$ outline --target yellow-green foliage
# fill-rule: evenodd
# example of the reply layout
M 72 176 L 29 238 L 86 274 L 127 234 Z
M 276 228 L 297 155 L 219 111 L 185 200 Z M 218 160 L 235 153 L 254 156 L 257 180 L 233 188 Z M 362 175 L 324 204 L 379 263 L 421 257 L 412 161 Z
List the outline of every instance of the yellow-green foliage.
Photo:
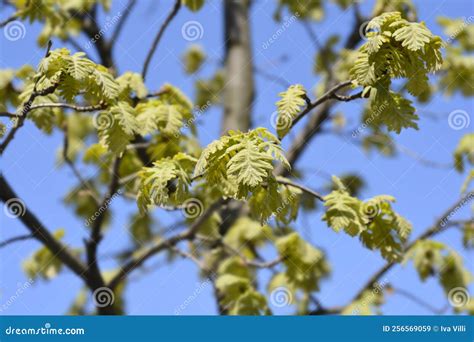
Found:
M 393 210 L 391 204 L 395 200 L 392 196 L 383 195 L 377 196 L 365 201 L 362 201 L 350 195 L 345 187 L 339 179 L 333 177 L 338 188 L 325 197 L 325 203 L 326 211 L 322 219 L 327 222 L 328 226 L 332 228 L 337 232 L 343 230 L 348 234 L 352 236 L 358 236 L 364 245 L 371 249 L 380 249 L 382 256 L 388 260 L 399 260 L 403 252 L 403 247 L 404 243 L 408 238 L 412 228 L 411 224 Z
M 191 180 L 191 173 L 197 160 L 192 157 L 182 153 L 178 153 L 172 158 L 167 158 L 161 159 L 153 163 L 153 167 L 143 168 L 140 175 L 141 181 L 140 188 L 137 199 L 139 208 L 142 212 L 146 211 L 149 205 L 176 205 L 182 203 L 186 198 Z
M 288 132 L 290 130 L 292 121 L 297 115 L 300 111 L 301 107 L 305 105 L 305 99 L 306 91 L 302 85 L 297 84 L 291 86 L 285 91 L 280 93 L 279 96 L 282 98 L 276 103 L 278 111 L 277 124 L 277 132 L 280 139 L 284 137 Z
M 460 172 L 464 171 L 465 165 L 467 163 L 474 166 L 474 133 L 470 133 L 463 136 L 459 142 L 454 152 L 454 162 L 456 169 Z
M 429 91 L 428 74 L 439 70 L 442 65 L 441 47 L 442 43 L 441 38 L 432 34 L 430 30 L 422 23 L 409 22 L 401 17 L 401 12 L 389 12 L 374 18 L 369 22 L 366 28 L 367 42 L 360 47 L 358 56 L 354 66 L 351 71 L 352 77 L 357 84 L 364 87 L 364 94 L 370 94 L 371 109 L 378 114 L 374 119 L 383 124 L 390 130 L 399 133 L 404 128 L 411 127 L 417 129 L 417 116 L 410 100 L 406 99 L 400 94 L 390 90 L 392 79 L 402 78 L 406 80 L 405 88 L 414 96 L 421 96 L 424 92 Z M 383 107 L 381 111 L 376 110 Z
M 280 255 L 283 259 L 286 269 L 285 274 L 288 282 L 296 288 L 301 289 L 306 292 L 311 292 L 319 289 L 320 280 L 328 275 L 330 270 L 322 252 L 305 241 L 295 232 L 293 232 L 276 240 L 275 244 Z
M 461 257 L 454 251 L 449 248 L 443 243 L 431 240 L 420 240 L 408 251 L 405 260 L 412 260 L 421 280 L 424 281 L 429 277 L 433 276 L 438 278 L 447 295 L 451 289 L 458 287 L 466 288 L 473 278 L 468 271 L 464 268 Z

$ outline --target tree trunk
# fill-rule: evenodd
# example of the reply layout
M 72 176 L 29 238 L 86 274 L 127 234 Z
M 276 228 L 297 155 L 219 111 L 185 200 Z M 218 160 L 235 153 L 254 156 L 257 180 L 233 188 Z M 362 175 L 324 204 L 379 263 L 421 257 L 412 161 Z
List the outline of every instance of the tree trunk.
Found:
M 224 21 L 225 31 L 224 35 L 225 47 L 225 85 L 223 90 L 224 106 L 224 112 L 221 129 L 223 134 L 230 130 L 239 130 L 244 132 L 250 129 L 251 125 L 251 114 L 254 95 L 254 88 L 252 54 L 250 38 L 249 16 L 250 0 L 224 0 Z M 247 213 L 246 207 L 240 202 L 234 200 L 229 202 L 227 206 L 223 209 L 219 213 L 222 218 L 222 222 L 219 228 L 220 235 L 224 236 L 230 227 L 238 217 Z M 228 312 L 220 303 L 220 296 L 216 291 L 215 294 L 219 313 L 225 316 Z
M 224 114 L 222 122 L 222 133 L 224 134 L 229 130 L 235 130 L 246 131 L 250 129 L 251 125 L 251 113 L 254 95 L 254 87 L 251 42 L 250 43 L 249 9 L 252 2 L 248 0 L 226 0 L 224 3 L 224 20 L 225 32 L 224 37 L 226 50 L 225 61 L 225 79 L 226 83 L 224 87 Z M 241 202 L 235 201 L 231 201 L 220 213 L 222 220 L 220 228 L 220 233 L 224 235 L 237 218 L 246 213 L 246 209 Z
M 247 131 L 251 126 L 251 112 L 254 95 L 254 86 L 252 60 L 252 54 L 250 38 L 249 15 L 250 0 L 226 0 L 224 3 L 224 9 L 225 31 L 224 35 L 226 52 L 225 59 L 225 67 L 226 83 L 224 89 L 224 115 L 222 123 L 222 132 L 224 133 L 231 129 L 237 129 L 243 131 Z

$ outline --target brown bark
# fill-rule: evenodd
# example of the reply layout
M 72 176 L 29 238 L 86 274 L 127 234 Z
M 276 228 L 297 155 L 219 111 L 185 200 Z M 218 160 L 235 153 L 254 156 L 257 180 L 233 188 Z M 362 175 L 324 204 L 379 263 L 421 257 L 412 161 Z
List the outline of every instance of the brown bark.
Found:
M 250 39 L 249 9 L 250 5 L 250 0 L 229 0 L 224 2 L 224 19 L 225 31 L 224 35 L 226 55 L 225 56 L 225 65 L 226 83 L 224 89 L 224 115 L 222 123 L 222 132 L 224 133 L 231 129 L 237 129 L 243 131 L 247 131 L 251 125 L 251 112 L 254 95 L 254 87 L 251 44 Z

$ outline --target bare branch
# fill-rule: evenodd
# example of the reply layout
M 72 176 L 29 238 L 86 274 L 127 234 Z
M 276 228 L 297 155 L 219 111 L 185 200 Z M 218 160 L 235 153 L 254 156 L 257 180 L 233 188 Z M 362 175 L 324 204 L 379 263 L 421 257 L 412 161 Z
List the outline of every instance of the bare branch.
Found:
M 406 298 L 422 307 L 423 307 L 434 314 L 440 315 L 446 312 L 449 308 L 448 304 L 442 308 L 438 309 L 439 308 L 434 307 L 428 302 L 425 301 L 408 291 L 403 289 L 397 288 L 392 288 L 392 291 L 396 294 L 398 294 Z
M 176 0 L 174 5 L 172 9 L 166 18 L 159 30 L 146 57 L 141 74 L 144 81 L 145 81 L 150 63 L 154 53 L 166 29 L 172 20 L 178 12 L 181 6 L 181 0 Z
M 329 100 L 332 99 L 338 99 L 335 95 L 335 93 L 339 90 L 348 86 L 351 85 L 352 81 L 348 81 L 342 82 L 334 86 L 327 91 L 319 98 L 315 101 L 306 106 L 306 108 L 301 112 L 293 119 L 291 127 L 294 127 L 297 123 L 299 121 L 307 114 L 313 109 L 324 102 Z
M 0 112 L 0 117 L 16 118 L 20 118 L 21 117 L 20 115 L 7 112 Z
M 210 270 L 198 259 L 193 255 L 192 254 L 187 252 L 180 249 L 175 246 L 170 246 L 170 248 L 171 250 L 184 258 L 190 259 L 192 261 L 203 271 L 206 272 L 210 272 Z
M 340 95 L 336 93 L 335 93 L 331 96 L 334 96 L 332 97 L 339 101 L 346 102 L 353 101 L 351 100 L 362 98 L 363 91 L 361 91 L 359 92 L 351 95 L 345 96 L 347 95 Z
M 297 161 L 302 154 L 305 147 L 311 138 L 315 135 L 321 130 L 322 124 L 329 116 L 331 105 L 330 107 L 330 102 L 326 102 L 313 116 L 311 116 L 308 122 L 292 143 L 290 148 L 287 150 L 286 157 L 289 163 L 292 165 Z M 284 166 L 280 165 L 276 168 L 275 173 L 282 176 L 286 176 L 290 173 Z
M 109 45 L 112 49 L 121 32 L 133 8 L 136 4 L 136 0 L 129 0 L 129 1 L 125 8 L 124 13 L 121 17 L 119 22 L 118 22 L 116 27 L 109 41 L 108 45 Z
M 89 13 L 79 15 L 82 19 L 82 29 L 85 34 L 89 37 L 90 41 L 94 42 L 93 46 L 94 46 L 100 58 L 101 64 L 108 68 L 115 69 L 115 65 L 110 47 L 105 38 L 104 34 L 101 33 L 101 30 L 97 24 L 97 7 L 95 4 L 92 9 Z
M 76 51 L 77 52 L 83 52 L 85 53 L 84 49 L 76 40 L 71 37 L 68 37 L 66 41 L 71 44 L 71 45 Z M 86 52 L 85 57 L 90 59 L 92 60 L 88 54 Z
M 217 210 L 224 204 L 229 201 L 226 199 L 221 199 L 212 204 L 202 215 L 198 217 L 188 229 L 167 239 L 158 241 L 155 245 L 145 249 L 144 251 L 135 253 L 136 257 L 134 257 L 123 266 L 121 268 L 118 273 L 110 282 L 108 286 L 113 289 L 130 273 L 142 265 L 150 258 L 167 248 L 174 246 L 184 240 L 192 240 L 197 232 L 202 223 L 203 223 Z
M 11 238 L 0 242 L 0 248 L 6 247 L 7 246 L 13 243 L 20 241 L 22 241 L 35 238 L 33 234 L 25 234 L 27 235 L 22 235 Z
M 99 110 L 104 109 L 107 107 L 107 103 L 101 103 L 96 105 L 84 106 L 80 106 L 64 103 L 43 103 L 39 104 L 33 105 L 30 107 L 30 111 L 33 110 L 43 108 L 65 108 L 72 109 L 78 112 L 86 112 L 95 111 Z
M 54 237 L 32 212 L 26 206 L 22 208 L 22 214 L 18 217 L 35 238 L 43 244 L 47 248 L 63 263 L 82 279 L 90 288 L 93 284 L 87 276 L 87 271 L 86 267 L 79 259 L 74 256 L 66 245 L 64 245 Z M 20 197 L 15 193 L 6 180 L 3 175 L 0 174 L 0 200 L 5 203 L 10 200 L 18 200 Z
M 425 158 L 419 153 L 401 144 L 394 141 L 390 141 L 389 145 L 395 149 L 395 150 L 404 154 L 418 162 L 423 165 L 429 167 L 443 169 L 451 169 L 455 166 L 451 163 L 443 163 L 435 161 Z M 329 131 L 333 134 L 346 140 L 350 138 L 350 141 L 362 145 L 362 141 L 359 139 L 354 139 L 351 132 L 357 131 L 355 129 L 348 132 L 343 132 Z M 371 136 L 372 140 L 377 142 L 384 143 L 386 142 L 386 139 L 379 135 L 375 134 Z
M 321 201 L 324 202 L 324 199 L 322 195 L 311 189 L 300 184 L 296 183 L 293 182 L 287 179 L 279 178 L 277 178 L 277 182 L 281 184 L 282 184 L 296 188 L 297 188 L 316 198 Z
M 93 223 L 90 236 L 86 243 L 87 258 L 90 276 L 97 282 L 105 283 L 100 272 L 97 260 L 97 249 L 99 244 L 102 239 L 102 226 L 112 198 L 118 189 L 119 187 L 119 168 L 121 160 L 121 157 L 116 157 L 114 161 L 111 173 L 111 179 L 108 191 L 101 203 L 97 208 L 97 215 Z
M 307 20 L 302 20 L 301 22 L 304 28 L 312 42 L 314 46 L 317 50 L 323 50 L 323 47 L 317 35 L 312 28 L 310 22 Z
M 10 17 L 5 19 L 2 21 L 0 21 L 0 27 L 4 27 L 5 26 L 9 23 L 13 21 L 17 20 L 18 16 L 18 14 L 15 14 L 11 16 Z
M 257 268 L 266 268 L 270 269 L 277 265 L 283 261 L 283 257 L 278 257 L 273 260 L 269 261 L 257 261 L 248 259 L 247 257 L 238 250 L 227 244 L 221 238 L 217 239 L 208 238 L 201 236 L 197 236 L 198 239 L 209 243 L 213 245 L 220 246 L 227 250 L 232 254 L 238 256 L 246 266 Z
M 401 144 L 393 142 L 394 147 L 401 152 L 414 159 L 421 164 L 430 167 L 438 168 L 443 169 L 451 169 L 455 166 L 451 163 L 441 163 L 427 159 L 421 156 L 418 152 L 414 151 L 407 147 Z
M 264 69 L 259 68 L 255 66 L 254 65 L 253 70 L 253 71 L 264 78 L 281 85 L 285 88 L 287 88 L 292 85 L 292 84 L 282 77 L 272 74 L 268 72 Z
M 429 228 L 417 238 L 410 243 L 405 249 L 405 255 L 417 242 L 431 238 L 443 231 L 453 226 L 449 224 L 449 218 L 454 211 L 461 205 L 474 198 L 474 191 L 468 193 L 461 198 L 457 201 L 443 213 L 434 224 L 433 226 Z M 353 302 L 362 296 L 363 292 L 374 284 L 386 273 L 399 263 L 393 262 L 389 262 L 374 274 L 370 278 L 362 288 L 356 294 L 351 302 Z
M 31 109 L 32 104 L 37 97 L 47 95 L 53 93 L 59 85 L 58 83 L 53 84 L 46 88 L 41 90 L 37 90 L 37 86 L 40 79 L 39 76 L 35 82 L 32 93 L 31 94 L 27 101 L 23 104 L 20 117 L 18 119 L 15 126 L 10 130 L 8 134 L 0 145 L 0 155 L 2 155 L 4 151 L 12 140 L 13 140 L 17 131 L 23 126 L 26 119 L 27 115 Z M 45 55 L 45 57 L 48 57 L 52 44 L 49 40 Z
M 68 129 L 67 123 L 65 123 L 63 127 L 64 134 L 62 155 L 64 160 L 69 166 L 80 183 L 87 187 L 92 197 L 97 205 L 101 205 L 100 200 L 96 191 L 92 186 L 89 181 L 83 178 L 79 171 L 76 167 L 73 161 L 69 158 L 68 153 L 69 148 Z
M 333 103 L 328 101 L 323 103 L 323 106 L 311 117 L 306 125 L 301 132 L 296 138 L 289 149 L 287 154 L 287 158 L 291 165 L 293 164 L 299 159 L 308 143 L 321 129 L 322 124 L 328 119 Z M 360 16 L 357 8 L 355 8 L 355 20 L 350 32 L 353 32 L 346 41 L 344 48 L 347 49 L 353 49 L 360 42 L 361 38 L 359 32 L 359 28 L 365 19 Z M 276 173 L 284 176 L 289 174 L 289 171 L 282 167 L 279 167 Z M 331 87 L 333 80 L 329 77 L 326 81 L 326 89 Z

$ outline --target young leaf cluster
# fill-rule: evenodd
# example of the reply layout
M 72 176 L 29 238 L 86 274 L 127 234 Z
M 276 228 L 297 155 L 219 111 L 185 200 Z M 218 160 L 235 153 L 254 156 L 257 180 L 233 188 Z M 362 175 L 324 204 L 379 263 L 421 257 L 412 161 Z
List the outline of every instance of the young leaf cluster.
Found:
M 306 104 L 305 98 L 306 94 L 306 91 L 302 85 L 296 84 L 297 85 L 292 85 L 285 91 L 280 93 L 279 96 L 282 98 L 275 104 L 277 105 L 278 115 L 276 124 L 278 137 L 281 139 L 287 134 L 291 127 L 291 123 L 300 111 L 301 107 Z
M 247 198 L 249 192 L 252 192 L 276 180 L 272 173 L 274 167 L 272 161 L 277 160 L 289 167 L 288 163 L 285 158 L 277 138 L 263 128 L 257 128 L 257 129 L 244 133 L 237 131 L 231 131 L 226 135 L 208 145 L 203 151 L 196 165 L 194 176 L 204 174 L 207 180 L 211 184 L 217 184 L 220 182 L 230 183 L 227 190 L 227 195 L 240 199 Z
M 441 47 L 442 43 L 441 38 L 432 34 L 430 30 L 422 23 L 410 22 L 402 18 L 400 12 L 388 12 L 374 18 L 368 23 L 366 30 L 367 42 L 360 47 L 358 56 L 354 66 L 351 71 L 352 77 L 357 84 L 364 87 L 364 95 L 370 92 L 371 106 L 373 112 L 383 105 L 384 110 L 380 112 L 379 120 L 387 125 L 388 130 L 399 133 L 404 128 L 412 127 L 418 129 L 416 122 L 418 118 L 410 100 L 406 99 L 401 95 L 390 90 L 392 79 L 402 78 L 406 80 L 405 87 L 409 93 L 415 96 L 421 96 L 424 92 L 429 91 L 428 74 L 439 70 L 442 65 Z
M 300 237 L 298 233 L 293 232 L 285 236 L 281 237 L 276 240 L 275 244 L 286 268 L 285 273 L 286 280 L 294 289 L 300 289 L 306 293 L 319 290 L 321 280 L 329 275 L 330 270 L 329 266 L 324 257 L 324 253 L 317 249 Z
M 140 134 L 144 136 L 158 131 L 166 136 L 178 136 L 185 123 L 193 129 L 194 123 L 192 111 L 193 106 L 190 100 L 178 89 L 170 84 L 165 84 L 161 90 L 160 95 L 157 99 L 153 99 L 136 105 L 137 119 L 140 126 Z
M 449 248 L 443 243 L 431 240 L 420 240 L 408 251 L 405 261 L 412 260 L 415 267 L 421 280 L 424 281 L 429 277 L 437 277 L 446 294 L 452 289 L 458 287 L 466 288 L 472 279 L 471 275 L 464 267 L 461 257 L 454 251 Z
M 55 256 L 47 247 L 42 247 L 34 253 L 31 257 L 23 262 L 23 267 L 25 271 L 29 278 L 35 280 L 39 276 L 46 280 L 49 280 L 55 277 L 61 270 L 63 265 L 60 259 Z M 64 229 L 60 229 L 54 232 L 54 237 L 59 240 L 63 238 L 64 234 Z
M 465 164 L 467 163 L 474 166 L 474 133 L 470 133 L 463 136 L 459 142 L 454 152 L 454 163 L 455 167 L 459 172 L 463 172 L 465 168 Z
M 385 195 L 376 196 L 366 201 L 362 201 L 350 195 L 347 190 L 337 177 L 333 177 L 337 189 L 333 191 L 324 198 L 326 211 L 322 218 L 332 228 L 337 232 L 343 230 L 348 234 L 352 236 L 358 236 L 364 245 L 370 249 L 379 249 L 383 257 L 390 261 L 399 261 L 403 251 L 403 246 L 410 234 L 412 227 L 410 223 L 392 209 L 391 203 L 395 201 L 393 197 Z
M 232 315 L 255 315 L 270 314 L 265 296 L 258 292 L 253 285 L 253 275 L 239 257 L 231 257 L 222 262 L 219 266 L 215 283 L 218 291 L 221 296 L 220 302 L 228 311 Z
M 164 158 L 154 162 L 152 167 L 143 168 L 140 174 L 141 183 L 137 199 L 138 205 L 141 211 L 145 212 L 150 205 L 175 205 L 180 204 L 185 200 L 188 193 L 188 188 L 191 182 L 191 173 L 196 162 L 195 158 L 182 153 L 178 153 L 172 158 Z

